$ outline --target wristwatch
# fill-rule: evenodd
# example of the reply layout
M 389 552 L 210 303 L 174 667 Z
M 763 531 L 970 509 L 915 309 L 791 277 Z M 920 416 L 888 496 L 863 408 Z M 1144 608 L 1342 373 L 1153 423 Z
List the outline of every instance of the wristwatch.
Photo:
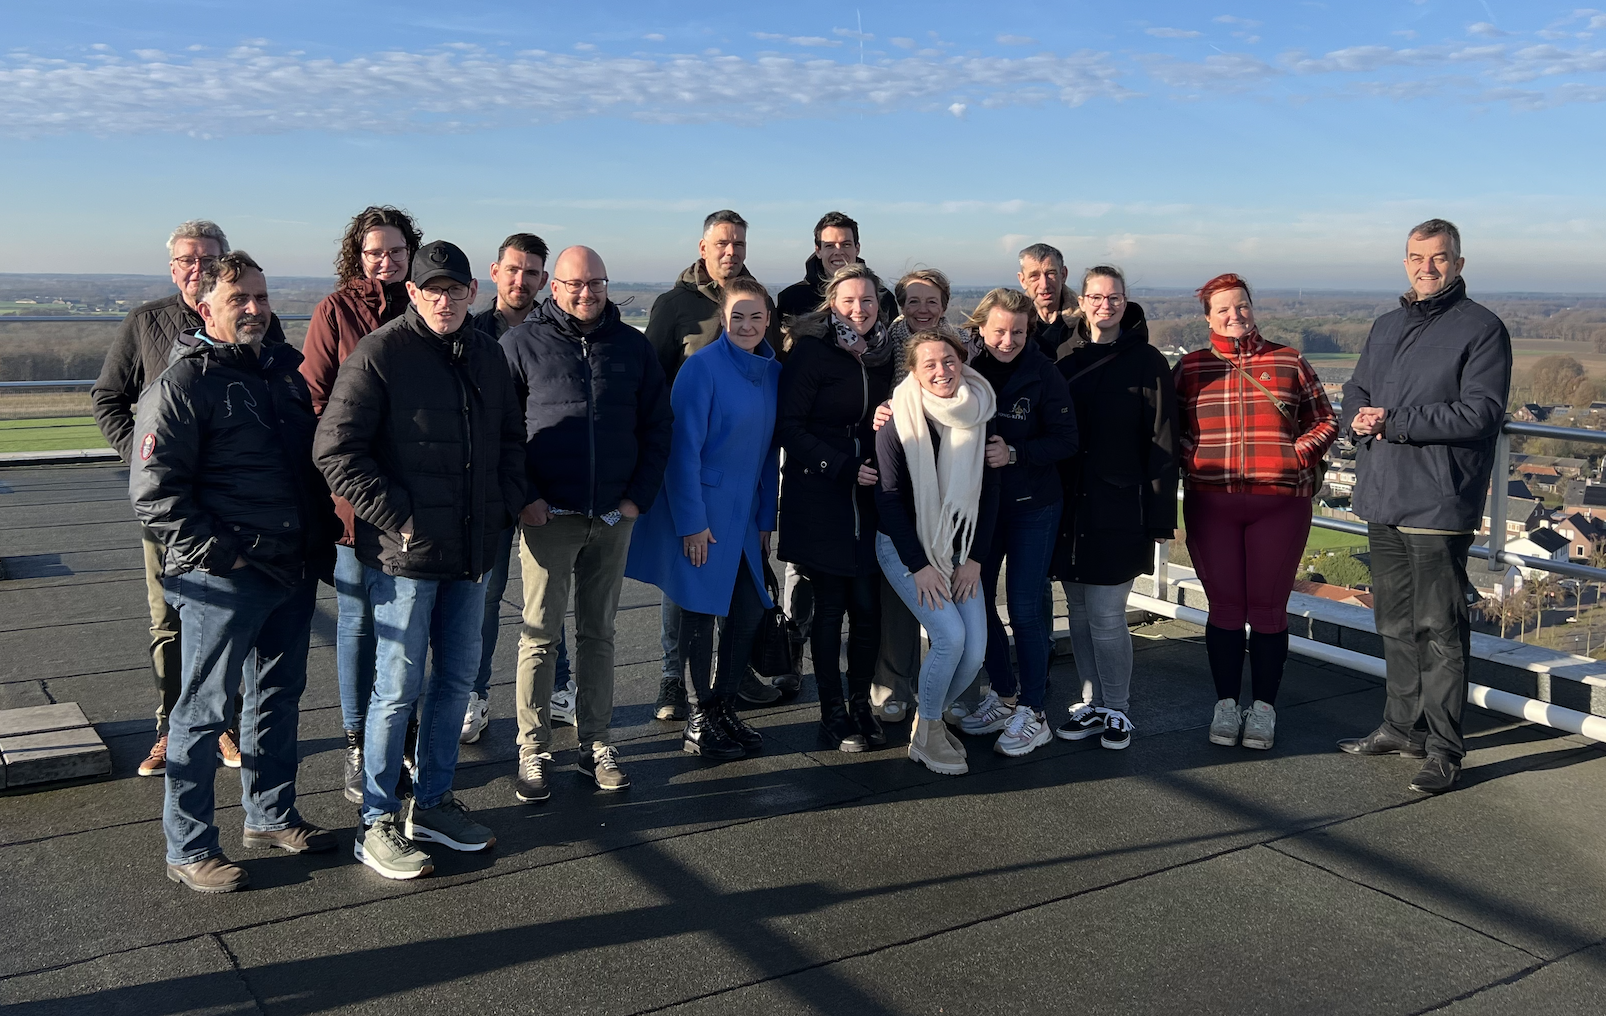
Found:
M 1009 466 L 1017 464 L 1018 458 L 1018 453 L 1016 448 L 1011 445 L 1006 445 L 1009 454 L 1008 461 Z

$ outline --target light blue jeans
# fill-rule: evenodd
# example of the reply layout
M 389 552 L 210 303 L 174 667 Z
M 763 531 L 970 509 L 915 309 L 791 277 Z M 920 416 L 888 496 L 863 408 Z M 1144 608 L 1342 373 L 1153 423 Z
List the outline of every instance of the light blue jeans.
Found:
M 337 545 L 334 576 L 338 613 L 336 636 L 336 657 L 339 694 L 344 729 L 362 731 L 367 704 L 372 694 L 376 653 L 372 611 L 369 606 L 363 565 L 358 559 L 352 546 Z
M 891 540 L 885 533 L 878 533 L 876 539 L 877 557 L 890 585 L 925 629 L 930 643 L 930 648 L 921 667 L 918 686 L 917 711 L 920 719 L 933 720 L 941 719 L 945 711 L 975 679 L 984 660 L 987 643 L 987 621 L 984 601 L 979 593 L 963 603 L 945 602 L 937 609 L 921 606 L 912 575 L 899 557 Z

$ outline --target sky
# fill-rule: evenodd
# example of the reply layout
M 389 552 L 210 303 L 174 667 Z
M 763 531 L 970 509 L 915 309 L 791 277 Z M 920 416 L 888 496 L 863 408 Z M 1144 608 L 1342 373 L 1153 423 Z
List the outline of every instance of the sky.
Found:
M 1462 227 L 1469 285 L 1491 291 L 1606 292 L 1606 11 L 1534 0 L 1348 0 L 1344 2 L 978 3 L 512 3 L 78 0 L 6 5 L 0 58 L 0 272 L 164 272 L 166 234 L 184 218 L 214 218 L 273 275 L 327 275 L 345 222 L 369 203 L 407 208 L 430 239 L 449 239 L 487 266 L 506 233 L 536 231 L 556 249 L 576 242 L 597 248 L 617 280 L 668 281 L 694 260 L 703 215 L 730 206 L 750 220 L 749 263 L 760 279 L 781 284 L 800 278 L 817 217 L 841 209 L 861 223 L 864 258 L 884 276 L 933 265 L 964 286 L 1010 282 L 1018 248 L 1043 239 L 1063 249 L 1072 267 L 1114 261 L 1137 287 L 1192 286 L 1230 269 L 1267 288 L 1403 289 L 1403 239 L 1411 224 L 1440 215 Z

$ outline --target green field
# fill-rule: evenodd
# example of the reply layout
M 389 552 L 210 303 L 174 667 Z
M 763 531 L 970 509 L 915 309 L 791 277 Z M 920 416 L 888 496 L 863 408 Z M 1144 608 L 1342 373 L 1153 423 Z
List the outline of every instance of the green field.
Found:
M 0 420 L 0 452 L 54 451 L 109 447 L 91 417 L 62 417 L 44 419 Z
M 1356 552 L 1365 552 L 1368 548 L 1368 543 L 1365 537 L 1312 526 L 1306 547 L 1307 554 L 1312 552 L 1346 549 Z

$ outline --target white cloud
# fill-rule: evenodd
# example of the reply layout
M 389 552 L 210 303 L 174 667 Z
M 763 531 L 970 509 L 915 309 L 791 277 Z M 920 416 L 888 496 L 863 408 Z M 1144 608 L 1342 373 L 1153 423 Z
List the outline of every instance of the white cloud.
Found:
M 788 36 L 772 33 L 753 32 L 753 37 L 763 40 L 778 41 L 784 41 L 796 46 L 815 48 L 822 47 L 838 47 L 842 45 L 840 41 L 817 36 Z
M 1148 35 L 1160 38 L 1167 38 L 1180 39 L 1201 37 L 1202 33 L 1194 30 L 1188 30 L 1166 27 L 1157 27 L 1144 30 Z
M 660 33 L 650 33 L 642 37 L 649 41 L 661 42 L 666 40 L 666 36 Z
M 1213 18 L 1213 22 L 1217 23 L 1241 26 L 1246 29 L 1252 29 L 1261 27 L 1263 22 L 1256 20 L 1238 17 L 1231 15 L 1220 15 Z
M 838 36 L 863 41 L 870 41 L 876 37 L 872 34 L 845 28 L 834 28 L 833 33 Z
M 1001 34 L 996 36 L 996 40 L 999 44 L 1012 46 L 1020 46 L 1035 45 L 1037 40 L 1031 37 L 1027 36 L 1007 34 Z
M 955 102 L 948 107 L 948 112 L 957 118 L 963 118 L 967 109 L 966 103 Z
M 1467 34 L 1488 38 L 1494 38 L 1512 35 L 1489 22 L 1477 22 L 1467 27 Z
M 889 41 L 895 46 L 904 49 L 914 49 L 920 45 L 913 39 L 901 37 L 894 37 Z

